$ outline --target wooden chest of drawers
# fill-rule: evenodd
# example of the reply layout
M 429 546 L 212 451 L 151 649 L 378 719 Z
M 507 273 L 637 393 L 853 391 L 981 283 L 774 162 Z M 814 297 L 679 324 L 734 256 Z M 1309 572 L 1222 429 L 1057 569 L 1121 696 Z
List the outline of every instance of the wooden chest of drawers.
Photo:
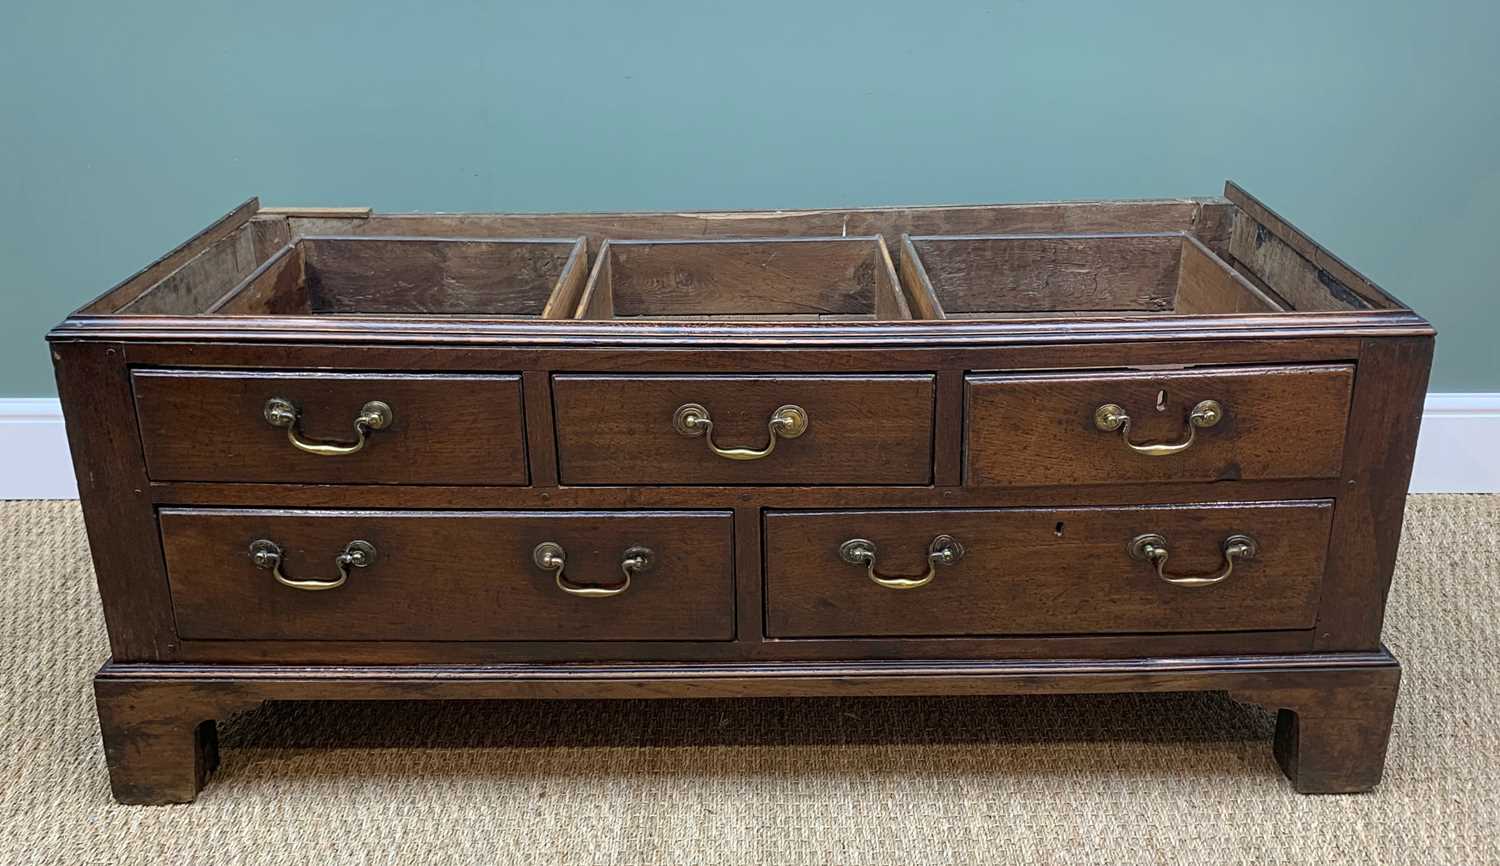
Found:
M 94 681 L 114 793 L 125 803 L 191 800 L 214 763 L 213 719 L 266 699 L 447 699 L 1219 690 L 1281 711 L 1275 754 L 1301 792 L 1361 791 L 1379 781 L 1400 672 L 1379 638 L 1434 337 L 1423 320 L 1231 183 L 1224 198 L 971 207 L 700 214 L 384 215 L 358 210 L 263 209 L 252 200 L 64 321 L 49 335 L 113 652 Z

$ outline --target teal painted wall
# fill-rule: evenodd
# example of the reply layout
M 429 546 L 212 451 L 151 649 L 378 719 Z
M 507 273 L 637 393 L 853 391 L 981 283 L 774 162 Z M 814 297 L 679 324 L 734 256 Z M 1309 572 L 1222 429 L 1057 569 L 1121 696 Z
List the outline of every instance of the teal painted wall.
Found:
M 514 210 L 752 208 L 1217 194 L 1231 176 L 1432 319 L 1441 331 L 1435 390 L 1500 390 L 1497 213 L 1500 196 L 1500 5 L 1492 2 L 1066 2 L 610 2 L 492 3 L 272 2 L 2 2 L 0 27 L 0 397 L 52 393 L 42 334 L 49 325 L 253 193 L 280 204 L 368 204 L 382 210 Z

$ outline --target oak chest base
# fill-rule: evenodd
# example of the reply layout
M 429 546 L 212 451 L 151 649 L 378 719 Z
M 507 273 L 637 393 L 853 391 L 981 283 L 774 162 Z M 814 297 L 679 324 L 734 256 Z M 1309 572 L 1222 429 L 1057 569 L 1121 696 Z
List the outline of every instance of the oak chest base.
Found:
M 1273 750 L 1278 763 L 1299 793 L 1351 793 L 1370 789 L 1380 781 L 1400 678 L 1400 665 L 1384 647 L 1376 652 L 1126 660 L 849 662 L 833 663 L 689 663 L 327 667 L 104 665 L 94 680 L 112 789 L 121 803 L 151 804 L 191 802 L 217 764 L 215 721 L 270 700 L 399 700 L 598 699 L 1047 694 L 1060 693 L 1227 691 L 1232 698 L 1279 711 Z
M 115 796 L 136 804 L 190 800 L 214 764 L 214 720 L 262 701 L 1222 691 L 1280 711 L 1275 753 L 1299 792 L 1358 792 L 1378 782 L 1400 673 L 1380 639 L 1434 339 L 1429 323 L 1232 184 L 1223 198 L 714 214 L 377 214 L 364 210 L 264 210 L 253 200 L 65 320 L 48 335 L 111 647 L 95 688 Z

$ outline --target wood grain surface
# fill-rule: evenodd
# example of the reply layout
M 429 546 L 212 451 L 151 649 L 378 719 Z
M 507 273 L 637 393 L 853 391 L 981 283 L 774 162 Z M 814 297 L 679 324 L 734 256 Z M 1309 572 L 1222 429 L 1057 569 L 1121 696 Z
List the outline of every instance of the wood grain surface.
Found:
M 78 315 L 105 315 L 117 312 L 223 238 L 237 234 L 243 226 L 253 219 L 260 206 L 258 197 L 251 197 L 187 240 L 79 309 Z
M 206 312 L 224 315 L 289 315 L 308 314 L 311 310 L 305 278 L 303 249 L 300 245 L 288 244 L 277 251 L 224 297 Z
M 178 633 L 191 638 L 246 640 L 555 640 L 600 641 L 626 639 L 728 640 L 734 638 L 732 520 L 730 512 L 289 512 L 274 510 L 212 511 L 165 509 L 159 514 Z M 353 570 L 344 587 L 310 592 L 281 586 L 269 571 L 255 567 L 248 552 L 250 543 L 265 538 L 281 546 L 285 576 L 297 580 L 337 578 L 335 559 L 351 540 L 368 540 L 378 551 L 373 565 Z M 576 597 L 557 588 L 553 574 L 533 564 L 533 547 L 547 540 L 560 544 L 566 555 L 565 575 L 575 584 L 611 586 L 622 581 L 621 555 L 635 544 L 651 548 L 654 563 L 621 595 L 602 598 Z
M 204 313 L 261 263 L 257 255 L 256 241 L 257 231 L 247 222 L 233 232 L 219 239 L 118 310 L 119 314 L 142 315 L 180 314 L 187 315 Z
M 153 665 L 104 665 L 94 683 L 112 790 L 121 803 L 158 804 L 192 801 L 217 763 L 215 721 L 269 700 L 451 700 L 882 695 L 965 695 L 1228 690 L 1233 697 L 1280 710 L 1274 753 L 1297 790 L 1310 793 L 1365 791 L 1380 781 L 1401 671 L 1396 659 L 1383 649 L 1378 652 L 1285 656 L 1249 654 L 1209 658 L 1043 661 L 928 661 L 884 662 L 599 664 L 376 667 L 360 666 L 318 667 Z
M 1297 285 L 1311 287 L 1306 278 L 1311 275 L 1330 296 L 1326 301 L 1345 308 L 1402 308 L 1406 305 L 1303 232 L 1234 182 L 1226 181 L 1224 195 L 1234 206 L 1219 213 L 1232 222 L 1225 240 L 1227 254 L 1236 257 L 1245 252 L 1247 239 L 1251 249 L 1273 239 L 1277 242 L 1265 254 L 1286 268 L 1251 269 L 1280 293 L 1284 281 L 1289 294 L 1295 293 Z M 1250 267 L 1257 261 L 1258 255 L 1252 253 L 1240 263 Z M 1289 258 L 1288 250 L 1304 261 L 1300 265 Z
M 1180 314 L 1242 313 L 1274 312 L 1285 308 L 1238 273 L 1200 242 L 1190 236 L 1185 238 L 1182 245 L 1174 312 Z
M 1330 501 L 1317 502 L 1067 509 L 823 512 L 769 512 L 765 518 L 767 635 L 775 637 L 983 635 L 1201 631 L 1311 627 L 1316 614 L 1332 512 Z M 1223 569 L 1222 541 L 1231 534 L 1249 534 L 1260 546 L 1256 558 L 1238 564 L 1225 583 L 1190 589 L 1161 581 L 1150 563 L 1130 558 L 1127 548 L 1133 537 L 1158 532 L 1169 541 L 1168 576 L 1210 576 Z M 879 577 L 920 577 L 926 572 L 929 544 L 939 535 L 953 536 L 966 548 L 962 560 L 939 568 L 930 584 L 909 591 L 885 588 L 868 579 L 866 569 L 840 560 L 839 547 L 847 539 L 866 539 L 876 544 Z
M 999 374 L 970 376 L 967 383 L 966 483 L 982 486 L 1119 483 L 1145 481 L 1201 481 L 1331 477 L 1339 474 L 1354 371 L 1347 365 L 1290 365 L 1243 368 L 1104 372 L 1085 374 Z M 1132 419 L 1130 437 L 1135 444 L 1179 442 L 1188 435 L 1187 417 L 1198 402 L 1210 399 L 1220 402 L 1225 416 L 1216 426 L 1198 429 L 1191 448 L 1168 456 L 1145 456 L 1127 448 L 1122 431 L 1106 432 L 1095 428 L 1094 411 L 1103 404 L 1119 404 Z
M 608 241 L 600 248 L 599 261 L 582 303 L 582 315 L 587 318 L 722 317 L 847 317 L 893 319 L 910 318 L 888 253 L 880 237 L 702 241 Z
M 578 240 L 532 240 L 318 237 L 304 237 L 299 244 L 304 250 L 307 291 L 312 313 L 393 313 L 454 315 L 541 316 L 549 298 L 565 279 L 565 270 L 584 267 L 574 255 Z
M 114 658 L 97 683 L 101 727 L 117 796 L 136 803 L 191 798 L 212 763 L 212 718 L 264 699 L 355 699 L 1228 689 L 1282 711 L 1276 754 L 1301 791 L 1363 790 L 1378 779 L 1399 668 L 1378 646 L 1433 343 L 1432 326 L 1232 184 L 1230 199 L 679 214 L 259 214 L 252 200 L 49 333 Z M 300 452 L 262 416 L 266 399 L 295 402 L 306 439 L 348 442 L 364 402 L 388 401 L 396 419 L 358 454 L 324 458 Z M 770 414 L 787 403 L 807 410 L 810 428 L 761 460 L 729 461 L 671 426 L 685 402 L 707 406 L 720 447 L 764 448 Z M 621 597 L 584 600 L 561 592 L 530 555 L 543 539 L 563 544 L 574 582 L 615 582 L 626 546 L 652 546 L 658 561 Z M 1168 538 L 1170 575 L 1214 574 L 1229 533 L 1255 536 L 1260 554 L 1213 588 L 1171 586 L 1126 553 L 1130 538 L 1150 531 Z M 917 576 L 936 534 L 958 536 L 968 554 L 919 590 L 890 591 L 837 557 L 847 537 L 871 538 L 881 574 Z M 278 584 L 248 556 L 253 539 L 276 540 L 291 578 L 327 578 L 350 539 L 374 542 L 379 560 L 336 591 L 302 592 Z M 1147 458 L 1092 423 L 1099 404 L 1118 403 L 1132 416 L 1131 442 L 1177 442 L 1195 402 L 1218 399 L 1226 415 L 1181 454 Z M 900 245 L 903 294 L 884 246 L 908 234 L 932 243 Z
M 960 237 L 912 237 L 912 245 L 944 311 L 949 315 L 1020 311 L 1140 310 L 1157 312 L 1171 309 L 1175 292 L 1182 234 L 1176 233 L 1072 236 L 1043 236 L 1008 235 Z
M 328 483 L 421 484 L 525 484 L 528 478 L 519 376 L 511 375 L 456 375 L 138 370 L 132 376 L 148 474 L 155 480 Z M 298 429 L 303 438 L 348 444 L 356 440 L 354 421 L 367 401 L 380 400 L 392 407 L 393 421 L 389 427 L 369 432 L 366 448 L 352 455 L 322 456 L 299 451 L 288 441 L 286 429 L 272 426 L 264 418 L 264 404 L 274 396 L 290 400 L 300 411 Z
M 932 479 L 933 375 L 808 376 L 676 376 L 558 375 L 553 380 L 560 478 L 563 484 L 765 485 L 770 484 L 927 484 Z M 768 421 L 779 406 L 793 404 L 804 408 L 809 422 L 806 432 L 794 439 L 780 439 L 771 455 L 759 460 L 729 460 L 709 452 L 705 436 L 687 437 L 673 429 L 674 412 L 685 403 L 698 403 L 707 409 L 713 422 L 712 437 L 719 447 L 763 448 L 769 443 Z

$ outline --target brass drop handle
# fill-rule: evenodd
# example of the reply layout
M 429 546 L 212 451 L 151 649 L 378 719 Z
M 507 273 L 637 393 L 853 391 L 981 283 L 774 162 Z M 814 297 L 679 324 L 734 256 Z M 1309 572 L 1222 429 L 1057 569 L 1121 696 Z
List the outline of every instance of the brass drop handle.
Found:
M 367 435 L 369 431 L 384 429 L 393 422 L 393 412 L 389 405 L 380 401 L 372 401 L 365 403 L 354 422 L 357 439 L 352 443 L 319 442 L 302 438 L 299 429 L 300 411 L 291 401 L 280 397 L 273 397 L 266 402 L 263 411 L 265 419 L 271 426 L 286 429 L 288 439 L 294 447 L 305 452 L 321 456 L 336 456 L 353 454 L 363 449 L 367 443 Z
M 713 422 L 708 411 L 703 405 L 695 403 L 685 403 L 677 409 L 673 418 L 673 427 L 679 434 L 689 437 L 704 436 L 707 446 L 712 453 L 722 458 L 739 461 L 757 460 L 769 456 L 774 450 L 779 438 L 794 439 L 805 433 L 810 423 L 807 413 L 799 406 L 790 404 L 781 406 L 772 413 L 768 421 L 769 443 L 762 449 L 738 448 L 724 448 L 715 444 L 712 437 Z
M 1131 418 L 1120 405 L 1111 403 L 1099 406 L 1094 412 L 1094 424 L 1097 429 L 1104 432 L 1120 431 L 1125 445 L 1136 453 L 1152 457 L 1172 455 L 1186 450 L 1194 444 L 1197 429 L 1214 427 L 1222 420 L 1224 413 L 1221 404 L 1214 400 L 1203 400 L 1196 404 L 1186 418 L 1187 436 L 1177 443 L 1139 444 L 1130 441 Z
M 282 570 L 284 555 L 279 545 L 269 540 L 261 539 L 253 542 L 250 547 L 250 554 L 256 567 L 272 571 L 273 576 L 278 583 L 293 589 L 315 591 L 336 589 L 344 585 L 349 577 L 351 568 L 365 568 L 373 564 L 376 558 L 376 548 L 367 541 L 357 540 L 349 542 L 335 561 L 340 576 L 335 580 L 312 579 L 300 580 L 288 578 Z
M 625 578 L 620 583 L 604 586 L 577 584 L 565 577 L 566 554 L 563 548 L 555 542 L 548 541 L 538 544 L 533 551 L 533 562 L 540 569 L 553 572 L 556 585 L 563 592 L 580 597 L 599 598 L 619 595 L 630 589 L 632 577 L 650 570 L 655 556 L 651 549 L 641 546 L 633 546 L 625 549 L 619 565 Z
M 1242 534 L 1233 534 L 1224 539 L 1221 545 L 1224 561 L 1223 569 L 1213 576 L 1170 576 L 1164 571 L 1169 555 L 1167 542 L 1164 536 L 1154 533 L 1138 535 L 1130 542 L 1128 548 L 1130 556 L 1134 559 L 1153 563 L 1158 577 L 1167 583 L 1185 587 L 1202 587 L 1214 585 L 1228 579 L 1233 572 L 1236 560 L 1249 560 L 1255 558 L 1258 552 L 1258 544 L 1252 537 Z
M 929 584 L 936 575 L 938 567 L 956 564 L 966 553 L 961 543 L 947 534 L 935 537 L 929 545 L 927 558 L 928 566 L 925 574 L 919 577 L 888 577 L 879 575 L 876 570 L 877 549 L 873 542 L 862 538 L 849 539 L 840 545 L 839 556 L 846 563 L 865 567 L 868 578 L 881 587 L 900 590 L 915 589 Z

